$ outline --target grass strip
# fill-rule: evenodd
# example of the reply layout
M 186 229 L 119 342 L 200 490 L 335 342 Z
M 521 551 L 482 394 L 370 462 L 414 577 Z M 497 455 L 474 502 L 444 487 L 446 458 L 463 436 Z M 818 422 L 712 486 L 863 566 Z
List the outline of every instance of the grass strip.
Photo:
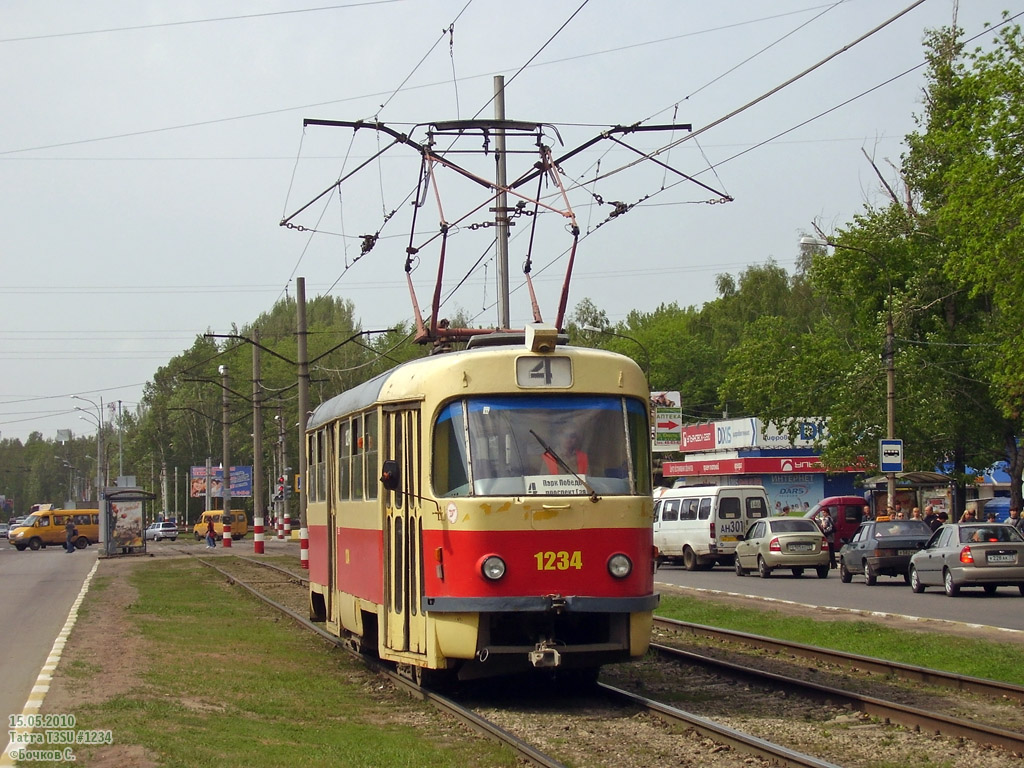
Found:
M 97 704 L 86 704 L 75 710 L 77 730 L 111 729 L 115 748 L 132 756 L 124 764 L 138 760 L 140 750 L 149 765 L 188 768 L 223 767 L 268 768 L 314 766 L 396 766 L 450 768 L 517 765 L 513 754 L 495 743 L 471 735 L 427 706 L 400 693 L 391 693 L 355 660 L 290 622 L 191 559 L 138 563 L 129 579 L 140 597 L 123 611 L 137 630 L 145 669 L 131 690 Z M 75 658 L 72 652 L 58 671 L 84 683 L 98 672 L 95 665 Z M 77 765 L 112 765 L 110 748 L 75 747 Z M 104 598 L 103 576 L 86 601 Z M 117 638 L 112 638 L 111 653 L 117 653 Z
M 740 608 L 706 599 L 663 594 L 657 615 L 664 617 L 878 658 L 975 677 L 1024 685 L 1024 665 L 1020 665 L 1021 645 L 1014 643 L 1002 643 L 964 637 L 941 632 L 904 630 L 886 627 L 878 621 L 836 619 L 824 620 L 795 617 L 778 611 Z

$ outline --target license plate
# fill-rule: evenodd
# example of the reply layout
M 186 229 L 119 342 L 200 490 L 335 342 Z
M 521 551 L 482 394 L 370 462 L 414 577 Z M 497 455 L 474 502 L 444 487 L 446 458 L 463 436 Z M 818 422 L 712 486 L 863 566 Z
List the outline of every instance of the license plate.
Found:
M 918 550 L 912 549 L 900 549 L 897 553 L 901 556 L 911 556 Z
M 1012 554 L 989 554 L 986 560 L 990 563 L 1011 563 L 1015 562 L 1016 557 Z
M 723 542 L 734 542 L 738 540 L 736 536 L 723 536 L 719 538 Z
M 794 543 L 789 545 L 790 552 L 791 551 L 799 552 L 812 551 L 814 544 L 804 543 Z

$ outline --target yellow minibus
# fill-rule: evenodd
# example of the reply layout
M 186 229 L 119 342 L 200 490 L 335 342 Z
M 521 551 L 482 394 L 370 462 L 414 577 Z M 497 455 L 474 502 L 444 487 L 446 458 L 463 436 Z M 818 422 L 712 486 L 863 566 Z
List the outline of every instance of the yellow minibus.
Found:
M 99 541 L 99 511 L 95 509 L 42 509 L 34 512 L 25 519 L 20 526 L 9 531 L 8 542 L 20 551 L 27 549 L 38 550 L 50 545 L 64 546 L 66 541 L 65 527 L 69 516 L 77 530 L 77 535 L 71 540 L 79 550 Z

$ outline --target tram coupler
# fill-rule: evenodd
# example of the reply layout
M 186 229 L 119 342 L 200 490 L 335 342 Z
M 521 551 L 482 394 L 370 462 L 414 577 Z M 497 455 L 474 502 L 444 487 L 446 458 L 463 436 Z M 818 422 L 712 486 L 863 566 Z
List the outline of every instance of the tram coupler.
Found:
M 536 648 L 528 654 L 529 660 L 533 667 L 538 668 L 552 668 L 560 666 L 561 662 L 561 655 L 559 651 L 546 642 L 542 642 L 537 644 Z

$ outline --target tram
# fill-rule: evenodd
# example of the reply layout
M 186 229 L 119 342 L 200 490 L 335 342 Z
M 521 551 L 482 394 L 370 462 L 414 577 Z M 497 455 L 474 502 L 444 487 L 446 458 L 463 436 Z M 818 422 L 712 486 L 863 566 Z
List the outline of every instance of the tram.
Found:
M 591 675 L 602 665 L 645 654 L 658 597 L 653 588 L 652 492 L 649 392 L 643 371 L 629 358 L 602 350 L 568 346 L 554 327 L 537 323 L 520 332 L 496 332 L 471 338 L 465 348 L 404 363 L 319 405 L 308 421 L 306 483 L 311 617 L 359 651 L 375 653 L 417 680 L 438 671 L 464 679 L 539 670 Z

